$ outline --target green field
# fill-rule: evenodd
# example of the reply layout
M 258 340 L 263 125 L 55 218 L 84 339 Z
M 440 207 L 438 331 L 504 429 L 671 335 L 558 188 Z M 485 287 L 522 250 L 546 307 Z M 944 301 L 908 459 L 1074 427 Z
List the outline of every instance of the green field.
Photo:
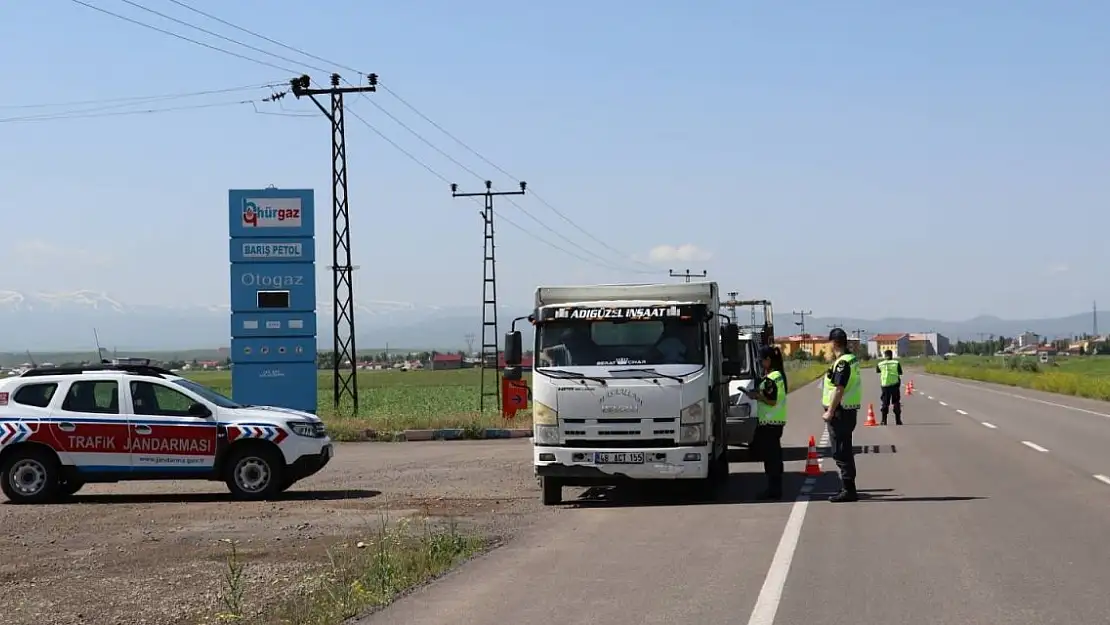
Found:
M 1041 363 L 1034 358 L 1026 357 L 1005 357 L 958 356 L 945 361 L 932 361 L 925 365 L 926 372 L 936 374 L 1101 400 L 1110 401 L 1110 356 L 1061 356 L 1051 363 Z
M 322 372 L 318 378 L 319 398 L 318 414 L 326 421 L 334 437 L 340 440 L 362 440 L 387 436 L 405 429 L 444 428 L 461 428 L 469 430 L 506 427 L 517 428 L 531 428 L 531 412 L 519 413 L 512 421 L 506 421 L 497 411 L 495 398 L 488 397 L 485 411 L 480 413 L 478 407 L 480 374 L 478 369 L 440 371 L 362 371 L 358 375 L 359 409 L 353 418 L 348 405 L 337 413 L 334 404 L 332 372 Z M 230 396 L 231 392 L 231 376 L 229 371 L 187 372 L 187 377 Z M 828 366 L 797 363 L 788 368 L 788 377 L 792 388 L 797 388 L 819 377 Z M 493 371 L 487 371 L 487 388 L 497 388 L 497 379 Z M 530 382 L 530 374 L 524 378 Z

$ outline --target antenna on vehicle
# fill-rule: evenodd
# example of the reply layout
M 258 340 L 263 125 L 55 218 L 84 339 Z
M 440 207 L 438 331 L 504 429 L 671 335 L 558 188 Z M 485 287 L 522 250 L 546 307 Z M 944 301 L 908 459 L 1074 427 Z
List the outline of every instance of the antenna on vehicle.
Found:
M 32 366 L 32 368 L 37 368 L 37 364 L 34 359 L 29 350 L 27 350 L 26 353 L 27 354 L 29 359 Z
M 94 363 L 103 363 L 103 350 L 100 345 L 96 328 L 93 328 L 94 340 L 97 349 L 96 358 Z

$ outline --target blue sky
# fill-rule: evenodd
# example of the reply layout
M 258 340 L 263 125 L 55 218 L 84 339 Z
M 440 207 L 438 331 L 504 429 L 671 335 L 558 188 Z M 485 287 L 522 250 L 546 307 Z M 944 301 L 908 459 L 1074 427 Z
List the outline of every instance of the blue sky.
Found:
M 1110 168 L 1109 4 L 1095 1 L 871 1 L 783 2 L 626 0 L 525 3 L 507 1 L 191 0 L 190 5 L 315 55 L 379 75 L 382 83 L 608 245 L 636 259 L 617 256 L 528 196 L 517 202 L 547 228 L 504 201 L 498 212 L 530 232 L 580 256 L 593 259 L 550 228 L 617 267 L 661 272 L 654 275 L 596 267 L 556 250 L 501 222 L 498 235 L 500 294 L 505 303 L 527 303 L 536 284 L 666 280 L 667 269 L 706 271 L 726 288 L 824 316 L 964 318 L 987 312 L 1014 319 L 1088 311 L 1092 299 L 1110 302 L 1107 193 Z M 321 116 L 260 115 L 248 104 L 139 115 L 73 118 L 75 110 L 112 112 L 262 99 L 270 88 L 105 108 L 107 103 L 40 108 L 16 106 L 202 91 L 286 81 L 289 73 L 199 47 L 62 0 L 25 0 L 0 7 L 0 58 L 4 58 L 6 86 L 0 100 L 0 202 L 4 243 L 0 248 L 0 288 L 26 291 L 101 290 L 132 303 L 226 303 L 227 189 L 269 186 L 317 188 L 319 253 L 329 252 L 330 163 L 328 122 Z M 447 185 L 349 117 L 348 142 L 357 299 L 464 305 L 480 301 L 482 222 L 471 204 L 451 198 Z M 479 175 L 476 179 L 362 99 L 349 99 L 350 109 L 443 176 L 475 191 L 486 176 L 505 189 L 514 182 L 427 123 L 386 92 L 367 97 Z M 210 37 L 115 0 L 85 0 L 89 4 L 318 78 L 333 67 L 251 37 L 163 0 L 135 2 L 301 63 L 296 65 Z M 288 97 L 279 105 L 257 103 L 258 111 L 313 113 L 311 104 Z M 41 121 L 10 121 L 48 113 L 70 115 Z

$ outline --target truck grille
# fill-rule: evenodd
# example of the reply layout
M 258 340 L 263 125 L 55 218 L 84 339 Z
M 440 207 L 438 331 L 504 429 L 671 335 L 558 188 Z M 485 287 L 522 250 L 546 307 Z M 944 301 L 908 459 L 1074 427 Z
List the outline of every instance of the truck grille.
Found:
M 673 447 L 677 446 L 676 438 L 678 417 L 639 418 L 563 418 L 565 447 L 572 448 L 585 448 L 601 446 L 610 448 Z

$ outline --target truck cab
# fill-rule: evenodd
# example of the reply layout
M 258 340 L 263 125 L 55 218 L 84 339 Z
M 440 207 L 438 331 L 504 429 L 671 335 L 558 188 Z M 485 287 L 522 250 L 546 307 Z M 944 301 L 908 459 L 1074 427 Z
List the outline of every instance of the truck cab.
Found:
M 535 327 L 532 391 L 534 464 L 545 506 L 560 503 L 563 486 L 615 485 L 628 480 L 649 479 L 689 480 L 710 489 L 728 476 L 726 427 L 729 405 L 729 376 L 735 372 L 736 327 L 722 322 L 716 282 L 674 284 L 541 287 L 536 291 L 536 307 L 530 318 Z M 506 361 L 510 366 L 520 352 L 520 333 L 513 331 L 507 339 Z

